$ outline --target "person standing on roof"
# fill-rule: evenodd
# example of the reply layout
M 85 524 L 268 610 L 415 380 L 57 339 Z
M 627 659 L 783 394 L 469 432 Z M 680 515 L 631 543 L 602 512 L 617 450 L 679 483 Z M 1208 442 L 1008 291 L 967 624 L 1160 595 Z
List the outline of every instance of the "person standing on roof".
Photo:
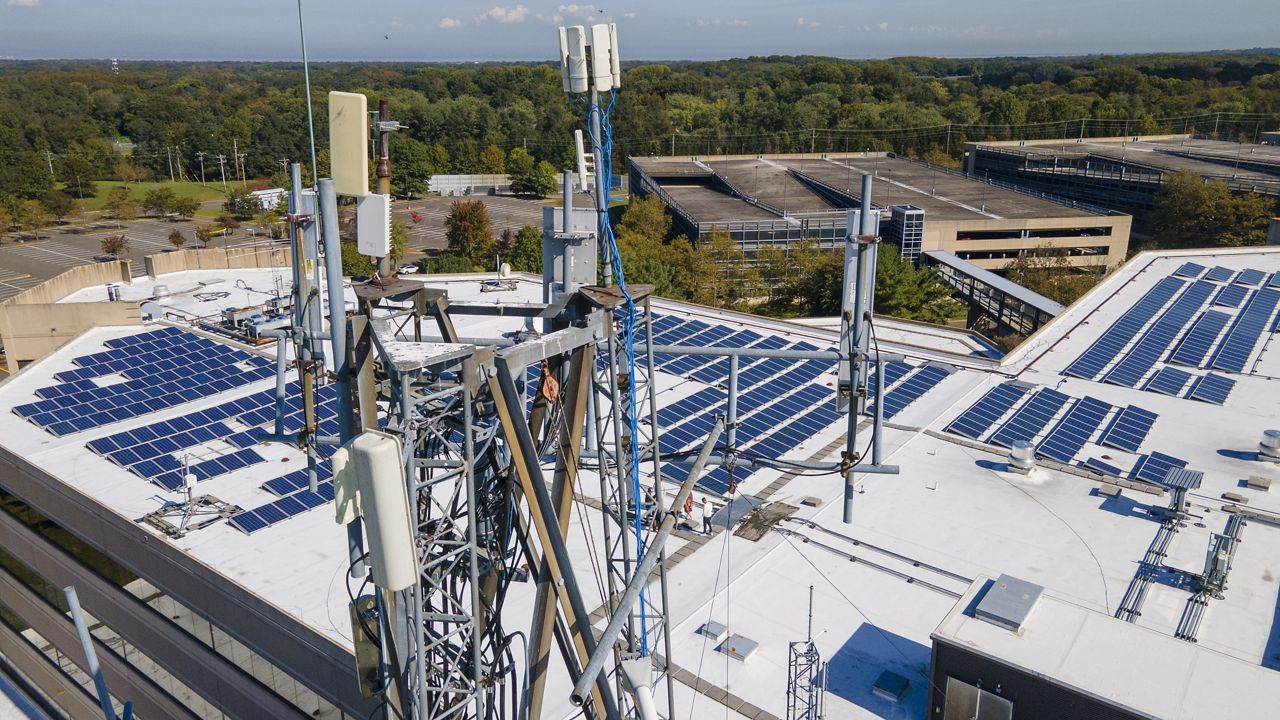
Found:
M 686 498 L 683 508 L 684 521 L 691 530 L 693 529 L 693 522 L 694 500 L 693 495 L 689 494 Z
M 703 533 L 709 535 L 712 533 L 712 519 L 715 509 L 709 497 L 702 498 L 702 517 Z

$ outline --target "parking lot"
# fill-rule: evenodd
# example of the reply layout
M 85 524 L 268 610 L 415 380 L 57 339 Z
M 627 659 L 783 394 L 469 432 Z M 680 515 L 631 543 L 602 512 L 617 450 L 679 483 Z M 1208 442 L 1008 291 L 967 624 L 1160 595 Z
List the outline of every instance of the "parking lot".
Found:
M 182 231 L 187 238 L 187 247 L 194 247 L 196 222 L 155 219 L 139 219 L 121 223 L 102 221 L 76 226 L 57 226 L 40 230 L 39 239 L 21 239 L 9 234 L 0 247 L 0 300 L 9 297 L 38 284 L 74 266 L 97 261 L 96 257 L 102 255 L 101 242 L 106 237 L 123 234 L 128 240 L 128 250 L 121 254 L 121 259 L 130 261 L 132 274 L 136 277 L 145 273 L 144 257 L 174 248 L 167 238 L 174 229 Z M 219 237 L 212 241 L 213 245 L 234 247 L 268 242 L 256 227 L 251 231 L 243 228 L 225 238 Z
M 101 243 L 105 237 L 122 234 L 129 240 L 129 248 L 120 258 L 130 261 L 133 276 L 145 274 L 144 257 L 172 249 L 167 237 L 175 229 L 182 231 L 189 241 L 185 247 L 195 246 L 195 229 L 199 222 L 144 218 L 120 223 L 104 220 L 81 225 L 56 226 L 40 230 L 39 239 L 22 239 L 12 234 L 5 236 L 0 244 L 0 299 L 7 298 L 44 281 L 74 266 L 93 262 L 102 254 Z M 476 196 L 465 198 L 430 196 L 407 201 L 399 200 L 393 206 L 396 217 L 404 222 L 409 239 L 410 259 L 429 251 L 447 248 L 445 221 L 453 202 L 464 199 L 477 199 L 484 202 L 489 213 L 495 239 L 506 229 L 517 231 L 526 224 L 542 228 L 542 210 L 550 201 L 504 196 Z M 259 229 L 247 223 L 228 237 L 216 237 L 211 244 L 215 247 L 235 247 L 270 243 Z M 584 207 L 590 204 L 589 198 L 581 196 L 575 201 Z M 416 212 L 419 218 L 416 223 L 411 215 Z

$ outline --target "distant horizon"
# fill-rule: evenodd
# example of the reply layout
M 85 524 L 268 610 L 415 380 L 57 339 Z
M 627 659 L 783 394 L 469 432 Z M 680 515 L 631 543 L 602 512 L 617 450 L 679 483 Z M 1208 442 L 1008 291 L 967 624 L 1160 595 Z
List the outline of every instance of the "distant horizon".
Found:
M 1273 47 L 1221 48 L 1206 50 L 1159 50 L 1124 52 L 1049 53 L 1039 54 L 985 55 L 942 55 L 910 54 L 887 56 L 842 56 L 805 53 L 786 53 L 780 52 L 752 55 L 692 58 L 633 58 L 622 61 L 627 65 L 646 64 L 720 62 L 771 58 L 810 58 L 856 62 L 918 58 L 942 60 L 970 60 L 1065 59 L 1111 57 L 1136 57 L 1154 55 L 1197 56 L 1245 54 L 1280 55 L 1280 46 Z M 21 57 L 0 55 L 0 62 L 36 63 L 41 62 L 69 62 L 84 63 L 107 62 L 168 63 L 176 64 L 193 63 L 232 63 L 291 64 L 301 63 L 301 57 L 220 58 L 212 57 L 193 58 L 131 57 L 118 55 L 113 57 L 52 57 Z M 334 64 L 395 64 L 399 63 L 457 65 L 516 64 L 555 64 L 559 62 L 556 58 L 459 59 L 390 58 L 374 59 L 338 59 L 309 57 L 309 63 L 313 65 Z
M 1224 0 L 1207 9 L 1194 0 L 1078 0 L 1070 6 L 1023 0 L 976 0 L 963 4 L 941 0 L 914 0 L 889 6 L 860 0 L 799 0 L 769 4 L 731 1 L 619 0 L 605 4 L 536 0 L 456 0 L 444 6 L 412 0 L 379 0 L 375 13 L 360 5 L 338 0 L 302 0 L 309 56 L 316 62 L 400 62 L 419 63 L 546 62 L 557 53 L 557 26 L 617 22 L 622 60 L 646 62 L 712 61 L 776 55 L 808 55 L 861 61 L 916 56 L 936 58 L 1071 57 L 1165 53 L 1202 53 L 1224 48 L 1261 48 L 1276 44 L 1274 28 L 1280 27 L 1280 4 L 1272 0 Z M 274 62 L 301 58 L 297 6 L 294 2 L 264 3 L 259 0 L 221 0 L 217 3 L 177 3 L 161 0 L 0 0 L 0 56 L 17 60 L 109 60 L 195 62 Z

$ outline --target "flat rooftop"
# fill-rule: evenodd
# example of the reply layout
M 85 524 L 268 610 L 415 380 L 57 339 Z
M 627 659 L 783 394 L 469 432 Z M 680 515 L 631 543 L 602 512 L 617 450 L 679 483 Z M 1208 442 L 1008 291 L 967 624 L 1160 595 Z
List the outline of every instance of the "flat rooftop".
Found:
M 1088 218 L 1099 213 L 993 185 L 945 169 L 884 153 L 845 153 L 809 156 L 709 157 L 696 158 L 638 157 L 631 161 L 665 190 L 698 222 L 750 220 L 766 217 L 821 215 L 839 216 L 839 210 L 858 207 L 861 177 L 868 174 L 876 177 L 876 206 L 913 205 L 926 211 L 926 219 L 996 221 L 1007 219 Z
M 1280 630 L 1275 624 L 1280 573 L 1280 529 L 1265 521 L 1246 521 L 1223 598 L 1210 600 L 1194 644 L 1172 639 L 1191 594 L 1183 582 L 1200 572 L 1211 536 L 1228 524 L 1222 493 L 1239 493 L 1258 517 L 1280 516 L 1280 494 L 1243 486 L 1254 475 L 1280 480 L 1280 469 L 1255 455 L 1263 429 L 1277 426 L 1275 408 L 1280 401 L 1280 355 L 1273 346 L 1277 308 L 1256 322 L 1271 295 L 1263 292 L 1280 270 L 1280 250 L 1142 253 L 1001 361 L 970 333 L 877 319 L 880 350 L 904 354 L 906 363 L 886 370 L 884 459 L 900 467 L 899 475 L 858 475 L 853 524 L 841 523 L 842 478 L 836 473 L 801 474 L 745 467 L 735 470 L 738 495 L 784 506 L 792 513 L 757 540 L 722 531 L 709 538 L 682 532 L 668 548 L 672 664 L 771 716 L 785 716 L 787 642 L 805 639 L 809 586 L 814 588 L 814 641 L 830 667 L 826 708 L 832 717 L 924 717 L 928 697 L 931 636 L 980 577 L 1008 574 L 1046 587 L 1047 596 L 1107 616 L 1117 613 L 1161 524 L 1155 514 L 1170 497 L 1141 471 L 1159 452 L 1204 473 L 1203 485 L 1187 494 L 1188 516 L 1171 540 L 1160 581 L 1151 585 L 1131 629 L 1167 638 L 1185 653 L 1212 653 L 1248 665 L 1280 668 Z M 345 534 L 326 504 L 249 535 L 224 521 L 168 542 L 214 573 L 275 605 L 339 645 L 348 647 Z M 94 429 L 55 436 L 15 412 L 0 414 L 0 444 L 128 523 L 175 497 L 85 446 L 95 440 L 255 395 L 274 386 L 266 377 L 204 398 Z M 760 367 L 750 388 L 761 405 L 746 411 L 740 432 L 746 450 L 782 441 L 786 458 L 836 462 L 844 445 L 844 421 L 831 421 L 835 368 L 816 360 Z M 720 335 L 824 349 L 838 344 L 836 331 L 654 299 L 658 342 L 691 342 Z M 722 380 L 714 358 L 695 364 L 659 357 L 655 381 L 664 437 L 675 438 L 724 406 Z M 13 409 L 40 400 L 36 391 L 61 384 L 55 375 L 79 367 L 72 359 L 105 351 L 109 343 L 170 325 L 94 329 L 0 384 L 0 404 Z M 255 445 L 261 461 L 200 482 L 197 489 L 251 510 L 278 499 L 263 484 L 302 466 L 299 451 L 281 445 Z M 1166 362 L 1179 340 L 1209 311 L 1226 315 L 1220 341 L 1242 324 L 1257 328 L 1240 372 Z M 589 609 L 602 604 L 591 570 L 600 517 L 590 512 L 600 484 L 585 468 L 569 533 L 569 550 Z M 1109 408 L 1061 462 L 1043 454 L 1030 475 L 1009 472 L 1004 445 L 1011 433 L 1029 433 L 1036 446 L 1062 456 L 1062 442 L 1087 409 L 1086 397 Z M 540 283 L 523 277 L 506 293 L 481 293 L 477 276 L 435 276 L 421 279 L 466 302 L 537 302 Z M 1235 382 L 1221 405 L 1188 396 L 1191 384 L 1170 395 L 1145 386 L 1167 364 L 1197 377 L 1215 373 Z M 746 662 L 729 659 L 696 630 L 710 620 L 760 644 Z M 1165 337 L 1174 336 L 1132 385 L 1102 379 L 1135 350 L 1157 352 L 1146 331 Z M 1157 416 L 1135 445 L 1116 446 L 1104 436 L 1130 405 Z M 1128 673 L 1136 681 L 1156 682 L 1162 659 L 1121 647 L 1118 634 L 1088 653 L 1136 657 Z M 461 335 L 492 337 L 521 328 L 520 318 L 454 315 Z M 1019 396 L 975 431 L 960 432 L 956 422 L 994 391 Z M 545 716 L 570 718 L 569 680 L 554 662 Z M 699 716 L 725 713 L 725 706 L 677 682 L 678 709 Z M 1092 376 L 1064 372 L 1105 337 L 1116 354 Z M 1134 487 L 1113 498 L 1098 492 L 1106 476 L 1080 466 L 1092 458 L 1114 467 Z M 897 704 L 873 694 L 871 685 L 885 669 L 910 679 L 910 689 Z M 516 584 L 507 602 L 511 628 L 526 625 L 533 602 L 533 586 Z M 1125 343 L 1108 334 L 1139 306 L 1152 314 Z M 727 474 L 718 467 L 701 480 L 697 495 L 723 496 Z M 1216 304 L 1222 287 L 1243 286 L 1237 308 Z M 1270 697 L 1240 686 L 1241 702 L 1269 708 Z M 196 448 L 214 457 L 233 451 L 222 439 Z M 1217 674 L 1189 677 L 1188 682 L 1236 682 Z M 1195 278 L 1177 276 L 1189 262 L 1202 268 Z M 224 422 L 236 434 L 248 427 L 233 417 Z M 171 288 L 187 288 L 186 278 L 163 278 Z M 1201 281 L 1213 292 L 1183 295 Z M 1170 296 L 1147 294 L 1180 283 Z
M 1034 156 L 1071 158 L 1091 156 L 1162 171 L 1188 170 L 1206 177 L 1274 184 L 1280 181 L 1280 146 L 1177 137 L 1140 138 L 1074 139 L 977 144 L 1011 152 L 1023 153 Z

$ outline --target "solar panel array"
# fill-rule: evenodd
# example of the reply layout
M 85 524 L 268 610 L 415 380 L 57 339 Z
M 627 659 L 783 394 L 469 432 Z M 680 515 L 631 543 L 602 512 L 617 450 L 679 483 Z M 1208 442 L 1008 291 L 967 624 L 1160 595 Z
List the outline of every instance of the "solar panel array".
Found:
M 1123 477 L 1123 471 L 1116 466 L 1096 458 L 1090 457 L 1082 464 L 1087 468 L 1094 470 L 1103 474 L 1118 477 Z
M 836 369 L 834 361 L 757 357 L 739 357 L 737 412 L 740 419 L 734 437 L 741 452 L 774 460 L 793 450 L 798 444 L 847 417 L 834 410 L 834 391 L 819 377 Z M 716 357 L 660 354 L 655 355 L 655 369 L 710 385 L 660 410 L 657 419 L 662 430 L 659 450 L 665 454 L 692 449 L 705 439 L 717 416 L 727 413 L 727 391 L 721 387 L 728 381 L 729 359 Z M 751 330 L 734 331 L 724 326 L 667 315 L 653 318 L 654 344 L 788 349 L 810 351 L 820 349 L 808 343 L 788 343 L 785 339 Z M 895 416 L 953 371 L 950 367 L 930 365 L 919 368 L 907 363 L 892 362 L 885 365 L 885 417 Z M 723 493 L 731 480 L 727 469 L 717 466 L 698 480 L 704 489 Z M 660 468 L 665 475 L 683 480 L 691 468 L 690 462 L 671 462 Z M 747 466 L 735 468 L 732 480 L 738 483 L 758 472 Z M 875 399 L 876 384 L 874 374 L 867 384 L 869 399 Z
M 1174 275 L 1185 278 L 1194 279 L 1199 277 L 1207 269 L 1203 266 L 1193 262 L 1187 262 L 1174 271 Z
M 1157 483 L 1162 483 L 1171 468 L 1184 468 L 1188 464 L 1184 460 L 1158 452 L 1153 452 L 1148 455 L 1140 456 L 1138 462 L 1130 473 L 1131 479 Z
M 1220 375 L 1210 373 L 1197 380 L 1190 390 L 1188 397 L 1217 405 L 1223 405 L 1234 386 L 1235 381 Z
M 1101 425 L 1106 416 L 1112 411 L 1113 406 L 1095 398 L 1086 396 L 1073 404 L 1070 409 L 1037 447 L 1037 453 L 1044 456 L 1065 464 L 1070 464 Z
M 1048 388 L 1043 388 L 1038 391 L 991 437 L 990 442 L 1010 448 L 1018 441 L 1030 441 L 1039 434 L 1070 399 L 1067 395 L 1056 390 Z
M 1131 452 L 1136 452 L 1153 426 L 1158 415 L 1142 408 L 1130 405 L 1120 411 L 1113 419 L 1099 440 L 1099 444 L 1104 445 Z
M 1241 304 L 1249 293 L 1249 289 L 1245 286 L 1240 284 L 1233 284 L 1222 287 L 1214 299 L 1213 304 L 1233 308 L 1239 308 Z
M 1207 310 L 1196 322 L 1175 348 L 1169 358 L 1169 362 L 1200 368 L 1231 316 L 1218 310 Z
M 1234 372 L 1243 372 L 1246 364 L 1263 332 L 1271 327 L 1269 321 L 1274 314 L 1280 299 L 1280 289 L 1264 288 L 1255 292 L 1244 308 L 1237 316 L 1235 321 L 1209 360 L 1209 367 Z
M 1215 290 L 1215 286 L 1210 282 L 1198 281 L 1187 288 L 1141 337 L 1138 341 L 1102 379 L 1104 382 L 1136 388 L 1144 376 L 1152 369 Z
M 1170 396 L 1178 396 L 1193 376 L 1189 373 L 1173 367 L 1167 366 L 1157 371 L 1148 382 L 1144 389 Z
M 1023 398 L 1028 387 L 1006 382 L 989 390 L 973 405 L 962 413 L 944 429 L 947 431 L 977 440 L 987 432 L 993 424 Z
M 1224 267 L 1217 266 L 1211 268 L 1205 276 L 1205 279 L 1217 282 L 1226 282 L 1234 275 L 1234 271 Z
M 106 342 L 109 350 L 73 359 L 80 369 L 56 374 L 61 384 L 37 389 L 36 394 L 42 400 L 13 407 L 13 412 L 59 437 L 119 422 L 234 389 L 273 375 L 270 360 L 173 328 L 166 328 Z M 117 374 L 127 378 L 122 382 L 106 382 L 94 379 Z
M 1083 354 L 1064 370 L 1064 374 L 1090 380 L 1098 376 L 1157 314 L 1171 298 L 1187 285 L 1181 280 L 1166 277 L 1158 281 L 1136 304 L 1123 314 L 1119 320 L 1105 331 Z

